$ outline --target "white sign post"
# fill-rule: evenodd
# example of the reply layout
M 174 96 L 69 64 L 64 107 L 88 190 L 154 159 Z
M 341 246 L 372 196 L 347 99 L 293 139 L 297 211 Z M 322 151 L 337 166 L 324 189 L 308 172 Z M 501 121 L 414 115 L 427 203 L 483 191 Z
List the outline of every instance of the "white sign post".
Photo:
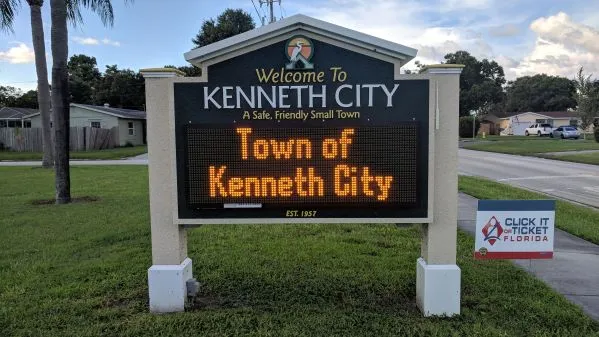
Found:
M 553 257 L 554 242 L 555 200 L 479 200 L 476 224 L 475 258 L 480 259 L 549 259 Z

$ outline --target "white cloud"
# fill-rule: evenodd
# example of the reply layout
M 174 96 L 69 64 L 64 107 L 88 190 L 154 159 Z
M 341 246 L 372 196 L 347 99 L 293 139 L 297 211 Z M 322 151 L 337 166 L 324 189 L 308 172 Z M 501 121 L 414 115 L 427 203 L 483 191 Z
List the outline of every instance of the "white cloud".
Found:
M 586 25 L 574 22 L 571 19 L 566 13 L 561 12 L 556 15 L 546 18 L 542 17 L 532 22 L 530 26 L 531 30 L 538 34 L 539 38 L 555 43 L 559 43 L 571 49 L 584 49 L 592 52 L 599 53 L 599 30 Z
M 481 9 L 488 8 L 491 4 L 492 0 L 447 0 L 445 1 L 441 1 L 441 9 L 449 11 L 465 9 Z
M 523 58 L 519 65 L 514 69 L 519 76 L 541 73 L 564 76 L 572 78 L 582 65 L 588 72 L 599 73 L 599 30 L 584 24 L 575 22 L 565 13 L 561 12 L 553 16 L 539 18 L 531 23 L 530 29 L 537 34 L 535 45 L 531 52 Z
M 78 37 L 77 36 L 73 37 L 73 39 L 75 42 L 83 45 L 99 45 L 100 42 L 96 39 L 89 37 Z
M 537 2 L 516 0 L 431 0 L 426 2 L 418 0 L 391 1 L 387 0 L 325 0 L 311 6 L 296 4 L 290 5 L 294 10 L 345 27 L 418 49 L 418 56 L 404 68 L 414 69 L 414 61 L 430 64 L 442 62 L 445 54 L 464 49 L 479 59 L 488 58 L 495 60 L 503 67 L 508 81 L 526 74 L 543 73 L 572 77 L 580 65 L 590 72 L 599 74 L 599 32 L 596 25 L 597 11 L 590 10 L 585 2 L 583 11 L 575 9 L 582 5 L 576 0 L 569 6 L 562 6 L 575 15 L 576 20 L 562 12 L 546 17 L 534 16 L 540 12 Z M 529 30 L 525 29 L 525 24 L 529 24 Z
M 107 38 L 104 38 L 102 41 L 103 44 L 108 45 L 115 46 L 117 47 L 121 45 L 120 42 L 111 40 Z
M 321 2 L 319 6 L 307 7 L 298 7 L 298 11 L 338 25 L 418 49 L 418 55 L 406 68 L 413 68 L 414 61 L 419 61 L 425 64 L 440 63 L 443 59 L 444 55 L 463 49 L 467 50 L 477 57 L 490 57 L 494 55 L 493 48 L 483 38 L 482 29 L 474 25 L 462 25 L 458 22 L 449 27 L 440 22 L 429 19 L 431 13 L 443 14 L 440 20 L 453 19 L 470 21 L 470 15 L 479 15 L 473 11 L 465 11 L 455 18 L 447 13 L 460 9 L 469 8 L 485 8 L 491 6 L 496 0 L 471 0 L 459 1 L 455 0 L 434 2 L 425 4 L 417 0 L 392 1 L 384 0 L 332 0 Z M 485 25 L 492 24 L 497 24 L 497 22 L 485 22 Z
M 91 37 L 79 37 L 77 36 L 72 39 L 77 43 L 84 45 L 99 45 L 101 44 L 106 45 L 115 46 L 117 47 L 121 45 L 120 42 L 105 38 L 101 40 Z
M 29 47 L 24 43 L 18 41 L 18 46 L 12 47 L 5 51 L 0 51 L 0 61 L 4 61 L 13 64 L 23 64 L 32 63 L 35 61 L 35 57 L 33 49 Z
M 520 34 L 521 32 L 520 28 L 517 25 L 509 23 L 507 24 L 503 24 L 495 26 L 489 27 L 488 31 L 491 36 L 496 37 L 511 37 Z

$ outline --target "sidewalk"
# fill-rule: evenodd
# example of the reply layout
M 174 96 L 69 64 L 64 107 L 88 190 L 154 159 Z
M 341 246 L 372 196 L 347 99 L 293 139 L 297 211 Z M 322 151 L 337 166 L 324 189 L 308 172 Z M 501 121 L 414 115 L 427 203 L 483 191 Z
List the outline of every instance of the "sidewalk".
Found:
M 555 290 L 563 295 L 572 302 L 582 307 L 585 313 L 594 319 L 599 321 L 599 246 L 588 242 L 556 228 L 555 235 L 554 257 L 550 260 L 513 260 L 514 263 L 539 278 Z M 477 199 L 461 193 L 459 195 L 458 224 L 459 228 L 474 235 L 476 223 Z
M 568 151 L 554 152 L 538 153 L 541 155 L 549 155 L 553 156 L 568 155 L 579 154 L 598 153 L 599 151 L 599 150 L 581 150 L 577 151 Z
M 147 154 L 126 159 L 104 160 L 70 160 L 70 166 L 79 166 L 102 165 L 148 165 Z M 41 167 L 41 161 L 0 161 L 0 167 Z M 146 156 L 145 159 L 140 156 Z

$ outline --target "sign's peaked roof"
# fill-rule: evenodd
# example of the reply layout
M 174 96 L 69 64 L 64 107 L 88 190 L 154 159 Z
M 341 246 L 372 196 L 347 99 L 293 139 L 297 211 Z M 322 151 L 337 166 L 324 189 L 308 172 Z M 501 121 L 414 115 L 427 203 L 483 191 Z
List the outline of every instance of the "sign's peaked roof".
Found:
M 262 41 L 301 29 L 338 40 L 401 60 L 404 65 L 416 56 L 417 50 L 409 47 L 336 25 L 301 14 L 298 14 L 281 20 L 234 36 L 208 45 L 191 50 L 184 55 L 187 61 L 198 66 L 209 60 L 258 43 Z

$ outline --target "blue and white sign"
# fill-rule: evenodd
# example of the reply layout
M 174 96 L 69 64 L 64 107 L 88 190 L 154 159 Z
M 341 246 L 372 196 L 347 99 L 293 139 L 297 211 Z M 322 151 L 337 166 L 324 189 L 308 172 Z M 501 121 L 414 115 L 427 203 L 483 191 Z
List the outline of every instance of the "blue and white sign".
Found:
M 475 258 L 480 259 L 549 259 L 553 258 L 555 213 L 555 200 L 479 200 L 476 223 Z

